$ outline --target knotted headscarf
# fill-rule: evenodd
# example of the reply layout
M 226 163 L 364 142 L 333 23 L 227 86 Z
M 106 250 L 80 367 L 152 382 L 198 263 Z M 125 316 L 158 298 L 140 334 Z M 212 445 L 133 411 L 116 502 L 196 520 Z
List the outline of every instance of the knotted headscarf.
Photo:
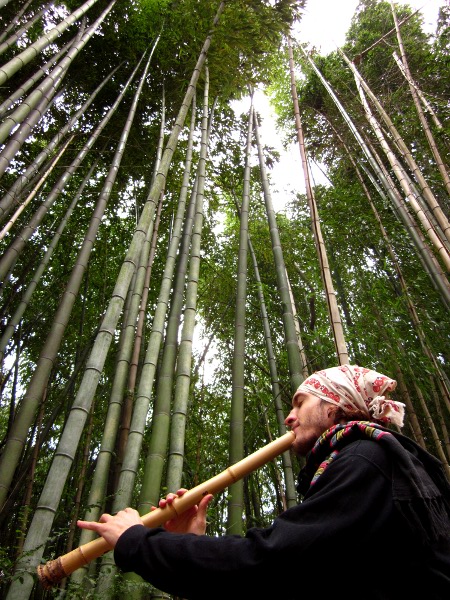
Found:
M 366 415 L 367 419 L 383 425 L 393 424 L 399 427 L 403 427 L 404 411 L 405 405 L 400 402 L 394 401 L 384 395 L 396 389 L 397 381 L 373 370 L 353 365 L 343 365 L 318 371 L 309 376 L 299 387 L 296 393 L 301 391 L 312 394 L 326 401 L 336 404 L 346 413 L 350 415 L 356 411 Z

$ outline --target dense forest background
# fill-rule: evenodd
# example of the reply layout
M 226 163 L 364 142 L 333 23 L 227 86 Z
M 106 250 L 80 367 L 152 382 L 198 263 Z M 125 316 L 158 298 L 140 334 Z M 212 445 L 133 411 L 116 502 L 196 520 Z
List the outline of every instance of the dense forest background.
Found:
M 434 35 L 424 33 L 421 15 L 402 3 L 361 0 L 342 48 L 323 57 L 294 36 L 307 0 L 150 0 L 39 2 L 35 0 L 0 0 L 0 270 L 1 380 L 0 419 L 0 596 L 9 600 L 33 598 L 167 598 L 135 576 L 118 573 L 109 551 L 46 589 L 35 568 L 94 539 L 90 532 L 77 530 L 77 518 L 95 519 L 130 505 L 145 515 L 166 492 L 196 486 L 283 434 L 292 394 L 309 372 L 348 362 L 376 369 L 397 379 L 395 398 L 407 404 L 404 432 L 442 460 L 450 474 L 450 321 L 449 129 L 450 51 L 450 6 L 443 1 Z M 295 480 L 300 463 L 288 451 L 215 496 L 207 530 L 212 535 L 243 533 L 248 527 L 268 524 L 279 512 L 296 503 Z M 297 141 L 302 162 L 306 193 L 286 198 L 284 210 L 274 211 L 272 171 L 280 155 L 260 140 L 261 118 L 250 101 L 255 89 L 266 91 L 276 109 L 280 136 L 287 145 Z M 310 173 L 311 160 L 322 166 L 328 184 L 314 185 Z M 248 97 L 249 113 L 239 114 L 232 107 Z

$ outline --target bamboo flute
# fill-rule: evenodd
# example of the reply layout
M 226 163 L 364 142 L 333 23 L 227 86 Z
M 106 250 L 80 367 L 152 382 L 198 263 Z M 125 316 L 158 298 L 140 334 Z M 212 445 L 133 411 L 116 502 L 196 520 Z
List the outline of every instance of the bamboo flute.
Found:
M 163 509 L 158 508 L 140 517 L 146 527 L 155 527 L 159 526 L 197 504 L 206 494 L 216 494 L 244 477 L 290 448 L 295 438 L 294 432 L 290 431 L 271 442 L 212 478 L 185 492 L 183 496 L 177 498 Z M 68 553 L 37 567 L 38 576 L 42 586 L 47 590 L 78 569 L 112 549 L 112 548 L 104 539 L 100 537 L 75 549 Z

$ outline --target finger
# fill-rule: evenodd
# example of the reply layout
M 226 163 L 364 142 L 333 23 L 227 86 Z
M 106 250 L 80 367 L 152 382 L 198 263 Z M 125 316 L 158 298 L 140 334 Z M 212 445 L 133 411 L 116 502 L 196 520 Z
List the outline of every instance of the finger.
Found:
M 98 525 L 96 522 L 92 522 L 80 520 L 77 521 L 77 526 L 81 528 L 92 530 L 96 530 Z
M 105 514 L 102 514 L 99 520 L 99 522 L 104 523 L 111 519 L 112 517 L 113 516 L 107 513 L 103 513 Z
M 124 509 L 124 512 L 132 514 L 140 515 L 139 514 L 137 510 L 130 507 L 126 507 L 128 508 Z
M 184 488 L 180 488 L 177 492 L 177 496 L 180 497 L 184 495 L 188 490 Z
M 206 514 L 207 510 L 209 504 L 213 498 L 213 494 L 208 494 L 202 498 L 198 505 L 198 512 L 199 516 L 204 517 L 206 518 Z

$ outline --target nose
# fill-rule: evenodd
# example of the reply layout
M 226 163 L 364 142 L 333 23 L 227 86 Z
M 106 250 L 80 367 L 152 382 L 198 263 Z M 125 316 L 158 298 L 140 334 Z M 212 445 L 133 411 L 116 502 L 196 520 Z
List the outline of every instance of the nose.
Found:
M 293 411 L 291 411 L 286 418 L 284 422 L 287 427 L 289 427 L 293 425 L 296 420 L 296 416 L 294 415 Z

